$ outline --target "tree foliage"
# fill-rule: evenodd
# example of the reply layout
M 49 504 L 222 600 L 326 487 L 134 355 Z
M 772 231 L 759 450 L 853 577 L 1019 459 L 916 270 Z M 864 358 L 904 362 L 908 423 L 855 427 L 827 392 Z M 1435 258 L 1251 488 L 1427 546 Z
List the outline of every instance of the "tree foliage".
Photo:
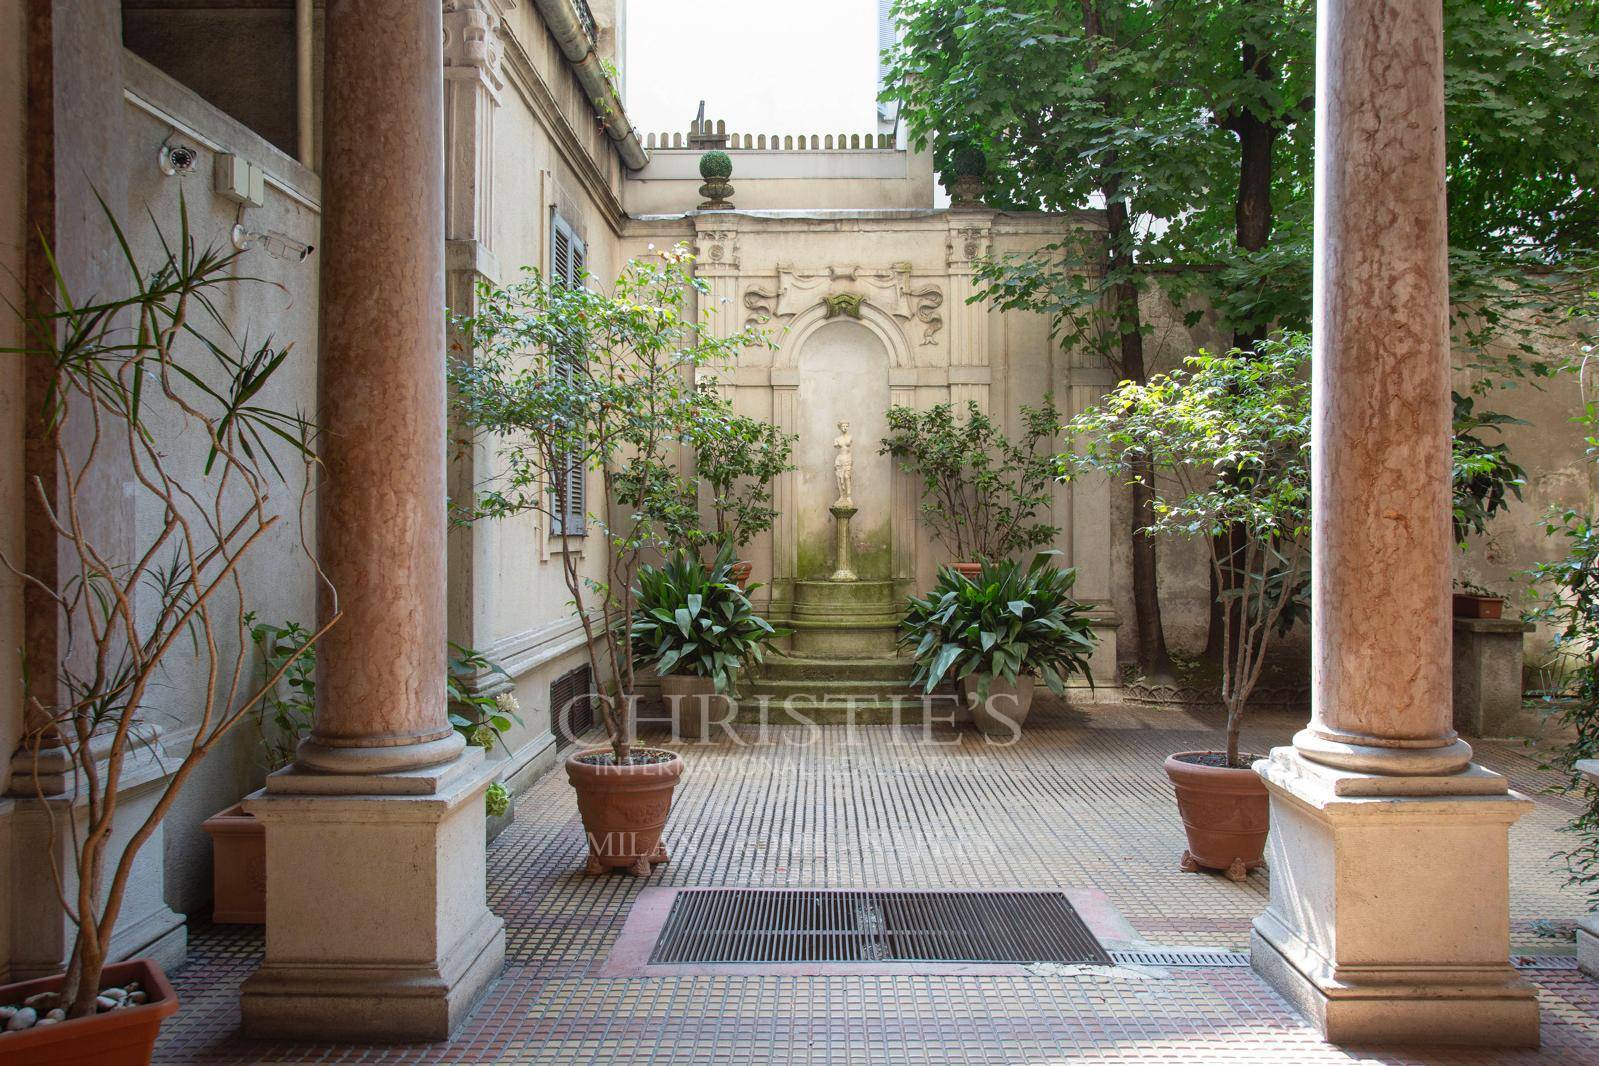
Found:
M 1123 478 L 1142 477 L 1132 457 L 1144 457 L 1163 475 L 1155 485 L 1155 532 L 1203 540 L 1210 548 L 1210 564 L 1223 596 L 1222 698 L 1228 712 L 1227 751 L 1229 765 L 1239 764 L 1238 737 L 1249 696 L 1260 676 L 1272 640 L 1307 609 L 1305 581 L 1309 560 L 1309 507 L 1310 395 L 1307 337 L 1265 340 L 1255 351 L 1190 356 L 1182 369 L 1153 376 L 1146 385 L 1126 381 L 1067 425 L 1079 449 L 1060 458 L 1067 476 L 1089 468 Z M 1234 529 L 1242 534 L 1237 548 L 1220 535 Z
M 949 402 L 922 411 L 898 405 L 888 411 L 889 434 L 881 441 L 880 454 L 891 454 L 908 474 L 921 482 L 921 521 L 958 561 L 1001 560 L 1019 551 L 1047 544 L 1060 530 L 1037 517 L 1052 503 L 1053 450 L 1061 419 L 1052 397 L 1046 395 L 1040 405 L 1020 407 L 1021 438 L 1013 442 L 974 401 L 961 413 Z
M 688 439 L 699 400 L 689 382 L 694 367 L 731 364 L 740 348 L 764 343 L 763 335 L 749 329 L 721 338 L 705 327 L 710 284 L 693 274 L 693 256 L 681 247 L 628 263 L 607 294 L 582 285 L 547 284 L 535 269 L 511 287 L 480 286 L 477 314 L 455 320 L 456 329 L 471 342 L 473 358 L 452 358 L 449 372 L 465 446 L 490 446 L 499 457 L 499 470 L 475 498 L 457 507 L 468 520 L 534 513 L 552 524 L 571 512 L 571 479 L 551 475 L 574 463 L 599 475 L 601 491 L 587 518 L 603 539 L 603 577 L 584 574 L 580 552 L 561 551 L 562 572 L 584 631 L 595 677 L 612 679 L 597 699 L 618 765 L 631 759 L 631 705 L 636 688 L 627 630 L 634 608 L 634 577 L 644 555 L 680 544 L 686 524 L 698 522 L 693 490 L 675 467 L 676 452 Z

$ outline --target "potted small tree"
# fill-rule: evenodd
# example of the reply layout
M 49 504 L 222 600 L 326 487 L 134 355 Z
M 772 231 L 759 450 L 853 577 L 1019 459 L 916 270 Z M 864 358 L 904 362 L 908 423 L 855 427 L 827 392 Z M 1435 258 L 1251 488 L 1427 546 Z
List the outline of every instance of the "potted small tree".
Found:
M 708 492 L 713 528 L 707 533 L 713 545 L 730 546 L 736 551 L 748 545 L 755 537 L 771 529 L 778 513 L 773 504 L 773 480 L 793 468 L 791 454 L 796 437 L 765 421 L 736 414 L 711 382 L 699 388 L 688 440 L 694 449 L 696 477 Z M 750 561 L 735 558 L 731 573 L 741 588 L 747 588 L 752 567 Z
M 80 301 L 57 276 L 54 307 L 29 309 L 27 358 L 48 362 L 53 378 L 40 422 L 55 446 L 55 485 L 33 484 L 39 510 L 60 544 L 62 581 L 22 572 L 14 559 L 4 562 L 56 609 L 65 649 L 53 677 L 27 679 L 23 755 L 32 759 L 21 787 L 37 790 L 61 850 L 50 853 L 60 905 L 77 931 L 66 970 L 59 976 L 0 987 L 8 1019 L 0 1038 L 0 1058 L 8 1062 L 148 1062 L 162 1022 L 179 1004 L 168 982 L 151 959 L 112 962 L 109 952 L 137 859 L 199 764 L 327 631 L 313 632 L 257 686 L 249 685 L 245 568 L 274 528 L 299 513 L 291 494 L 287 507 L 275 494 L 289 485 L 281 467 L 305 464 L 302 491 L 311 484 L 312 433 L 305 421 L 271 406 L 272 382 L 291 349 L 232 344 L 234 335 L 217 310 L 236 299 L 236 254 L 196 248 L 182 207 L 178 235 L 157 234 L 165 254 L 154 264 L 139 262 L 114 218 L 108 217 L 127 267 L 127 295 Z M 193 676 L 219 679 L 183 690 L 192 734 L 181 759 L 169 760 L 153 806 L 133 825 L 119 808 L 123 787 L 163 759 L 155 717 L 179 655 Z M 93 492 L 112 481 L 128 493 L 149 522 L 99 524 Z M 65 803 L 47 802 L 47 778 L 60 774 Z
M 956 682 L 979 730 L 988 736 L 1017 737 L 1029 713 L 1037 679 L 1041 678 L 1052 691 L 1062 695 L 1072 674 L 1080 673 L 1092 683 L 1090 660 L 1097 638 L 1084 606 L 1069 596 L 1077 571 L 1053 566 L 1054 551 L 1038 553 L 1028 567 L 1010 560 L 985 563 L 971 579 L 948 567 L 941 568 L 937 585 L 928 596 L 910 598 L 898 642 L 911 649 L 915 665 L 910 684 L 928 693 L 947 679 Z
M 1221 695 L 1227 713 L 1224 750 L 1180 752 L 1167 758 L 1164 769 L 1174 784 L 1189 843 L 1182 860 L 1183 869 L 1220 869 L 1236 881 L 1261 864 L 1270 819 L 1265 785 L 1251 767 L 1256 755 L 1240 752 L 1240 733 L 1249 697 L 1262 672 L 1271 644 L 1308 609 L 1309 427 L 1308 338 L 1291 336 L 1266 342 L 1257 352 L 1190 356 L 1184 369 L 1152 377 L 1146 385 L 1126 381 L 1071 422 L 1067 431 L 1087 442 L 1083 452 L 1062 457 L 1066 472 L 1088 467 L 1131 479 L 1141 477 L 1132 458 L 1143 457 L 1168 476 L 1153 484 L 1156 518 L 1149 531 L 1200 539 L 1209 546 L 1210 564 L 1224 615 Z M 1232 541 L 1220 534 L 1235 530 Z
M 682 247 L 627 264 L 608 295 L 581 285 L 547 284 L 536 270 L 510 287 L 480 286 L 477 315 L 456 319 L 457 330 L 472 341 L 473 357 L 451 359 L 450 376 L 465 447 L 483 441 L 500 453 L 503 469 L 463 510 L 465 520 L 533 514 L 568 545 L 558 558 L 599 690 L 594 699 L 611 744 L 569 755 L 565 765 L 589 839 L 589 873 L 621 867 L 642 876 L 668 857 L 659 842 L 684 763 L 675 752 L 633 745 L 637 687 L 629 624 L 635 612 L 634 578 L 646 554 L 671 547 L 676 519 L 693 492 L 671 463 L 672 452 L 687 436 L 693 405 L 687 373 L 699 365 L 732 363 L 739 349 L 764 342 L 759 331 L 747 330 L 722 339 L 701 325 L 710 303 L 708 282 L 692 273 L 693 258 Z M 592 554 L 569 542 L 592 536 L 598 540 L 598 574 L 584 568 Z M 591 473 L 598 473 L 599 499 L 590 502 L 586 491 Z
M 1049 543 L 1060 531 L 1037 517 L 1049 507 L 1055 473 L 1053 450 L 1060 423 L 1054 400 L 1046 394 L 1041 405 L 1020 407 L 1021 440 L 1013 443 L 974 401 L 961 414 L 953 404 L 939 404 L 925 411 L 896 405 L 888 413 L 889 434 L 881 442 L 880 454 L 891 454 L 921 484 L 921 521 L 953 557 L 955 570 L 970 576 L 980 571 L 983 560 L 1002 558 Z
M 766 643 L 785 634 L 756 614 L 745 591 L 734 578 L 731 546 L 723 544 L 708 567 L 690 554 L 679 552 L 662 565 L 640 568 L 631 631 L 636 660 L 654 667 L 660 677 L 661 692 L 671 712 L 676 737 L 704 738 L 713 722 L 726 721 L 738 672 L 750 663 L 763 663 Z

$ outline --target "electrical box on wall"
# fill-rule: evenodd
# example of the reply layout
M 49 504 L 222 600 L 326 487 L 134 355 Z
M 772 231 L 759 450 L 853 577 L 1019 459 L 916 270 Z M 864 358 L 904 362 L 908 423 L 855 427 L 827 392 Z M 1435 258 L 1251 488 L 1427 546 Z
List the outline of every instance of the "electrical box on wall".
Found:
M 220 195 L 235 202 L 254 207 L 264 207 L 264 172 L 260 167 L 232 154 L 218 153 L 215 157 L 214 182 L 215 191 Z

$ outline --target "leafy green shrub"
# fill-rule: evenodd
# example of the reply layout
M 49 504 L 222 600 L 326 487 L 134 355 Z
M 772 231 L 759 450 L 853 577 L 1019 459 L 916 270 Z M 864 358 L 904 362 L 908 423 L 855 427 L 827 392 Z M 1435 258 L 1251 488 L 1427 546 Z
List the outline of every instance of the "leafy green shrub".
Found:
M 278 679 L 264 694 L 257 710 L 257 725 L 266 769 L 270 772 L 284 768 L 295 760 L 299 743 L 310 732 L 315 716 L 315 647 L 310 645 L 312 633 L 296 622 L 290 620 L 281 627 L 259 622 L 255 613 L 247 613 L 244 620 L 253 641 L 262 654 L 265 677 Z
M 521 725 L 520 706 L 513 693 L 505 692 L 492 696 L 479 692 L 478 682 L 483 678 L 497 676 L 507 682 L 511 680 L 504 670 L 476 651 L 450 641 L 446 688 L 450 722 L 468 743 L 491 751 L 497 742 L 510 755 L 504 736 L 514 725 Z
M 1583 886 L 1592 901 L 1599 904 L 1599 787 L 1576 770 L 1577 761 L 1599 758 L 1599 635 L 1599 518 L 1569 509 L 1550 516 L 1545 523 L 1545 534 L 1565 539 L 1567 550 L 1563 557 L 1536 565 L 1531 574 L 1540 599 L 1527 617 L 1548 627 L 1552 640 L 1548 671 L 1562 680 L 1558 690 L 1543 697 L 1555 719 L 1570 731 L 1571 738 L 1553 760 L 1556 767 L 1569 775 L 1569 790 L 1583 798 L 1583 810 L 1566 826 L 1578 839 L 1564 854 L 1571 883 Z
M 731 176 L 733 169 L 732 160 L 726 152 L 718 150 L 704 152 L 699 159 L 699 170 L 702 178 L 708 181 L 715 179 L 726 179 Z
M 1064 693 L 1065 682 L 1076 672 L 1093 682 L 1088 663 L 1097 639 L 1087 615 L 1088 609 L 1069 595 L 1076 578 L 1076 569 L 1054 567 L 1052 559 L 1059 552 L 1039 552 L 1028 567 L 1014 561 L 985 562 L 979 575 L 970 580 L 948 567 L 941 568 L 934 588 L 926 597 L 911 597 L 901 627 L 899 644 L 913 649 L 915 665 L 911 683 L 929 693 L 945 678 L 958 681 L 975 675 L 979 697 L 986 698 L 990 681 L 996 677 L 1012 682 L 1024 674 L 1041 678 L 1053 692 Z
M 772 528 L 777 512 L 773 504 L 773 479 L 794 468 L 792 450 L 796 437 L 765 421 L 737 414 L 712 385 L 702 385 L 697 394 L 699 401 L 687 438 L 695 450 L 695 473 L 709 491 L 714 530 L 698 539 L 741 548 L 760 534 Z
M 1498 412 L 1476 411 L 1473 397 L 1454 392 L 1453 397 L 1453 442 L 1452 447 L 1453 531 L 1456 542 L 1464 548 L 1468 535 L 1485 533 L 1489 519 L 1509 506 L 1509 493 L 1521 500 L 1526 471 L 1510 459 L 1507 445 L 1503 441 L 1491 444 L 1480 435 L 1485 428 L 1501 433 L 1504 425 L 1527 425 L 1524 421 Z
M 907 472 L 921 481 L 921 520 L 958 561 L 998 559 L 1046 544 L 1060 532 L 1058 528 L 1036 519 L 1049 506 L 1054 478 L 1053 443 L 1060 428 L 1060 415 L 1049 394 L 1039 406 L 1019 408 L 1023 430 L 1020 442 L 1014 444 L 974 402 L 969 402 L 962 417 L 952 403 L 939 404 L 925 411 L 896 405 L 888 413 L 889 436 L 882 439 L 880 453 L 893 455 Z
M 708 566 L 688 552 L 679 552 L 659 566 L 646 565 L 639 570 L 631 634 L 636 662 L 653 665 L 660 675 L 676 673 L 710 678 L 722 694 L 732 690 L 738 671 L 748 663 L 763 663 L 766 644 L 775 637 L 786 635 L 755 613 L 746 593 L 732 576 L 733 551 L 725 545 Z
M 510 793 L 501 782 L 492 782 L 485 793 L 485 804 L 486 812 L 489 817 L 501 817 L 508 812 L 510 805 Z

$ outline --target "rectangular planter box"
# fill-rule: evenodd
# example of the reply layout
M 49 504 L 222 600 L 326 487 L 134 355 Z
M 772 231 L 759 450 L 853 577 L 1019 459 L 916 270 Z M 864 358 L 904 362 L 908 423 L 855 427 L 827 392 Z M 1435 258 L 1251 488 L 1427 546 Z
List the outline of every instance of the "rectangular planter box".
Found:
M 220 923 L 243 924 L 264 924 L 266 897 L 265 827 L 254 817 L 244 812 L 241 804 L 236 804 L 203 822 L 202 829 L 212 838 L 214 854 L 214 921 Z
M 1453 613 L 1455 617 L 1479 619 L 1497 619 L 1501 617 L 1505 600 L 1498 597 L 1485 597 L 1456 593 L 1453 596 Z

